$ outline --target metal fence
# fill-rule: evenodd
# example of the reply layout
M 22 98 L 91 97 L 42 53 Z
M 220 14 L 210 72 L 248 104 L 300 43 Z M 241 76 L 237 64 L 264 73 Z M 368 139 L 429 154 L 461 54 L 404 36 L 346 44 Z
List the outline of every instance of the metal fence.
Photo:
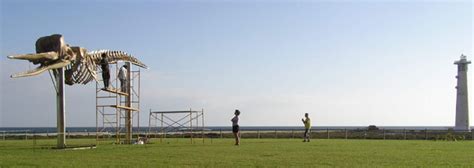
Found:
M 57 133 L 56 132 L 52 133 L 48 132 L 43 132 L 39 133 L 29 130 L 16 130 L 12 131 L 0 131 L 0 140 L 21 140 L 42 139 L 53 139 L 57 137 Z M 66 132 L 66 138 L 91 138 L 95 137 L 96 133 L 97 132 L 82 131 L 84 132 Z
M 470 132 L 468 131 L 463 132 L 450 130 L 435 130 L 423 129 L 419 130 L 399 129 L 382 129 L 378 130 L 356 129 L 312 129 L 309 136 L 313 139 L 360 139 L 399 140 L 474 140 L 474 130 Z M 268 129 L 262 130 L 247 130 L 243 129 L 241 132 L 241 138 L 268 139 L 284 138 L 289 139 L 303 138 L 304 129 L 282 130 L 277 129 L 273 130 Z M 234 138 L 232 132 L 227 130 L 213 130 L 211 131 L 206 131 L 202 136 L 200 133 L 182 132 L 154 133 L 147 133 L 143 135 L 153 139 L 154 138 L 189 138 L 192 134 L 194 138 L 213 138 Z
M 404 129 L 382 129 L 378 130 L 356 129 L 312 129 L 309 136 L 313 139 L 368 139 L 391 140 L 474 140 L 474 130 L 464 132 L 449 130 L 438 130 L 420 129 L 416 130 Z M 134 137 L 147 137 L 152 139 L 157 138 L 188 138 L 192 137 L 197 138 L 233 138 L 233 133 L 229 130 L 218 129 L 220 130 L 207 130 L 202 134 L 201 130 L 189 131 L 190 130 L 160 133 L 162 132 L 155 133 L 143 131 L 135 132 Z M 256 129 L 249 130 L 241 129 L 241 138 L 268 139 L 282 138 L 293 139 L 303 138 L 304 131 L 303 129 L 281 130 L 276 129 L 254 130 Z M 0 140 L 20 140 L 43 139 L 52 139 L 56 138 L 57 134 L 48 132 L 44 133 L 36 133 L 29 130 L 19 130 L 15 131 L 0 131 Z M 97 132 L 91 132 L 85 131 L 83 132 L 66 132 L 66 138 L 94 138 Z M 113 138 L 115 136 L 112 132 L 109 137 Z

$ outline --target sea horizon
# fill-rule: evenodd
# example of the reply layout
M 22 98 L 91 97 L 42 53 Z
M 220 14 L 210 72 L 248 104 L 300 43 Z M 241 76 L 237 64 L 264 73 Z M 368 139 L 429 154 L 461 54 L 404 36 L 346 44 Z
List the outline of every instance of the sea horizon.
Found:
M 0 127 L 0 132 L 25 132 L 46 133 L 50 132 L 52 133 L 56 132 L 56 127 Z M 411 130 L 447 130 L 455 126 L 375 126 L 379 129 L 396 130 L 404 130 L 402 129 Z M 248 131 L 254 131 L 259 130 L 263 131 L 268 130 L 279 130 L 279 131 L 304 129 L 304 126 L 241 126 L 241 130 Z M 369 126 L 312 126 L 312 130 L 321 130 L 325 129 L 334 130 L 346 129 L 350 130 L 365 129 Z M 71 132 L 95 132 L 97 127 L 93 127 L 66 127 L 66 131 Z M 230 126 L 204 126 L 204 129 L 208 131 L 228 131 L 233 128 Z M 149 127 L 134 127 L 133 129 L 141 132 L 145 132 L 149 130 Z M 159 129 L 161 127 L 152 127 L 155 129 Z M 470 126 L 471 130 L 474 129 L 474 126 Z M 202 127 L 194 127 L 193 128 L 199 129 Z M 179 127 L 182 128 L 188 128 L 186 127 Z

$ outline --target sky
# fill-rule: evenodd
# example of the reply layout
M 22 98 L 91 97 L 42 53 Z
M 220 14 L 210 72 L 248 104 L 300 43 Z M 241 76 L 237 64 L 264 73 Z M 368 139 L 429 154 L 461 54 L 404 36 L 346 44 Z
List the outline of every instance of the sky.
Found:
M 33 77 L 10 79 L 11 74 L 34 68 L 33 64 L 19 60 L 10 60 L 5 57 L 14 54 L 35 53 L 35 40 L 40 37 L 58 33 L 64 35 L 66 43 L 86 48 L 90 51 L 102 49 L 120 50 L 132 54 L 151 68 L 141 71 L 141 105 L 140 126 L 148 126 L 148 111 L 153 110 L 169 110 L 204 109 L 207 126 L 229 126 L 235 109 L 241 110 L 240 126 L 302 126 L 301 119 L 305 113 L 309 113 L 314 126 L 453 126 L 455 121 L 456 67 L 453 63 L 462 53 L 473 60 L 473 2 L 468 0 L 416 0 L 412 1 L 400 0 L 337 0 L 331 1 L 251 0 L 212 0 L 162 1 L 140 0 L 135 1 L 47 0 L 0 0 L 1 11 L 0 60 L 0 127 L 56 127 L 55 94 L 49 75 L 45 73 Z M 66 86 L 66 118 L 68 127 L 95 126 L 95 82 L 84 85 Z M 473 76 L 472 68 L 468 73 L 469 86 L 472 91 Z M 473 126 L 474 115 L 471 111 L 470 119 Z M 472 108 L 472 95 L 471 91 L 470 102 Z

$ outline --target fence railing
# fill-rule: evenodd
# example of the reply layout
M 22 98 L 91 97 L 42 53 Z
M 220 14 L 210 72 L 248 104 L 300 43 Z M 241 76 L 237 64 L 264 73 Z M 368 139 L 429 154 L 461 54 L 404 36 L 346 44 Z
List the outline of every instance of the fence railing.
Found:
M 381 129 L 377 130 L 357 129 L 312 129 L 309 136 L 313 139 L 374 139 L 387 140 L 391 139 L 404 140 L 474 140 L 474 130 L 470 132 L 468 131 L 463 132 L 448 130 L 431 130 L 427 129 L 421 130 L 397 129 Z M 292 139 L 297 138 L 303 138 L 304 130 L 300 129 L 286 130 L 277 130 L 279 129 L 271 130 L 267 129 L 263 130 L 245 130 L 241 130 L 241 138 L 253 138 L 257 139 L 274 138 L 272 139 L 281 138 L 288 138 Z M 167 133 L 146 133 L 144 136 L 151 138 L 187 138 L 191 137 L 191 132 L 169 132 Z M 214 130 L 210 131 L 206 131 L 203 138 L 234 138 L 232 132 L 227 130 Z M 192 134 L 194 138 L 202 138 L 201 134 L 196 132 Z
M 313 139 L 373 139 L 388 140 L 392 139 L 401 140 L 474 140 L 474 129 L 470 132 L 466 131 L 464 132 L 449 130 L 440 130 L 420 129 L 416 130 L 404 129 L 381 129 L 377 130 L 357 129 L 312 129 L 309 136 Z M 134 137 L 163 138 L 212 138 L 233 138 L 233 133 L 229 130 L 218 129 L 220 130 L 205 130 L 203 135 L 200 130 L 191 131 L 187 130 L 186 131 L 166 132 L 164 134 L 160 132 L 154 132 L 138 131 L 134 133 Z M 241 138 L 253 138 L 257 139 L 280 138 L 292 139 L 303 138 L 304 131 L 303 129 L 281 130 L 276 129 L 254 130 L 249 130 L 241 129 Z M 57 134 L 48 132 L 44 133 L 38 133 L 27 130 L 20 130 L 16 131 L 0 131 L 0 140 L 15 140 L 48 139 L 52 139 L 56 138 Z M 95 138 L 97 132 L 91 132 L 85 131 L 83 132 L 67 132 L 66 134 L 67 138 Z M 114 137 L 115 135 L 112 131 L 109 136 Z
M 52 133 L 48 132 L 43 132 L 39 133 L 29 130 L 16 130 L 14 131 L 0 131 L 0 140 L 21 140 L 42 139 L 49 139 L 58 137 L 56 132 Z M 94 132 L 85 131 L 83 132 L 66 132 L 66 138 L 85 138 L 94 137 L 96 133 Z

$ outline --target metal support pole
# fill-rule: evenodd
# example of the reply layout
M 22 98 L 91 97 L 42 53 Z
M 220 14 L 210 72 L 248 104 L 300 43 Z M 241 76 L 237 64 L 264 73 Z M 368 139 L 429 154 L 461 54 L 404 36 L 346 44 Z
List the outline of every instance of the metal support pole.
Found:
M 425 140 L 428 140 L 428 131 L 425 127 Z
M 163 115 L 165 114 L 161 113 L 161 125 L 160 129 L 161 131 L 160 142 L 164 141 L 163 140 L 164 133 L 163 122 L 163 118 L 164 116 Z
M 383 138 L 385 141 L 386 138 L 385 129 L 383 129 Z
M 152 116 L 151 109 L 150 110 L 149 117 L 148 132 L 146 135 L 146 139 L 148 139 L 149 137 L 152 138 L 149 136 L 151 129 L 152 126 L 151 125 L 151 120 Z
M 137 133 L 138 131 L 137 136 L 137 142 L 140 138 L 140 129 L 141 131 L 140 126 L 140 114 L 138 110 L 137 113 Z M 133 128 L 133 122 L 132 123 L 132 130 Z M 139 109 L 139 106 L 136 107 Z M 133 121 L 133 117 L 132 116 L 132 121 Z M 132 133 L 132 137 L 133 139 L 133 135 Z
M 154 132 L 154 138 L 157 138 L 158 131 L 159 130 L 155 128 L 158 126 L 158 122 L 157 124 L 158 121 L 156 120 L 157 118 L 156 114 L 152 114 L 150 115 L 155 118 L 153 118 L 154 120 L 154 125 L 153 126 L 155 127 L 153 134 Z M 150 127 L 149 129 L 151 129 Z
M 347 141 L 348 137 L 348 132 L 346 128 L 344 129 L 345 131 L 345 138 Z
M 36 135 L 34 130 L 33 132 L 33 147 L 34 151 L 36 147 Z
M 126 83 L 126 88 L 125 90 L 127 94 L 127 96 L 125 96 L 126 102 L 125 107 L 131 108 L 132 97 L 131 86 L 131 69 L 132 71 L 131 63 L 129 62 L 125 62 L 125 66 L 126 64 L 128 68 L 127 70 Z M 126 114 L 126 137 L 126 144 L 131 144 L 132 140 L 132 117 L 131 110 L 129 109 L 127 109 L 125 110 Z
M 202 129 L 201 130 L 203 142 L 204 144 L 204 109 L 202 109 L 202 115 L 201 113 L 202 121 Z
M 260 139 L 260 130 L 257 130 L 257 139 Z
M 27 134 L 28 132 L 29 131 L 25 130 L 25 140 L 28 140 Z
M 406 129 L 404 129 L 404 139 L 405 141 L 407 137 L 406 136 Z
M 191 134 L 190 135 L 191 143 L 193 143 L 193 133 L 192 120 L 193 120 L 192 117 L 192 109 L 190 109 L 190 132 Z
M 140 93 L 141 85 L 141 72 L 139 67 L 138 69 L 138 83 L 137 81 L 138 85 L 138 93 L 137 100 L 138 98 L 137 108 L 139 109 L 141 108 L 140 105 L 141 91 Z M 138 126 L 140 122 L 140 115 L 138 115 Z M 136 111 L 140 114 L 140 111 Z
M 330 139 L 329 132 L 329 128 L 327 128 L 327 139 Z
M 115 108 L 116 116 L 115 130 L 116 134 L 116 144 L 120 144 L 120 140 L 121 136 L 120 134 L 121 130 L 121 124 L 122 113 L 121 109 L 117 108 Z M 121 105 L 121 100 L 122 102 L 121 95 L 119 94 L 115 94 L 116 104 L 117 105 Z M 118 74 L 119 71 L 118 64 L 117 62 L 115 65 L 115 74 Z M 118 88 L 118 80 L 119 79 L 115 78 L 115 87 Z
M 97 146 L 99 139 L 99 127 L 98 123 L 99 119 L 98 120 L 99 114 L 98 99 L 98 89 L 99 91 L 98 81 L 94 82 L 96 83 L 96 91 L 95 89 L 96 93 L 96 146 Z
M 199 112 L 196 111 L 196 120 L 195 118 L 196 122 L 195 124 L 197 129 L 199 128 Z
M 65 126 L 65 119 L 66 121 L 65 112 L 65 96 L 64 81 L 65 83 L 64 76 L 64 68 L 60 68 L 56 69 L 56 78 L 57 90 L 56 94 L 57 104 L 57 148 L 61 149 L 66 147 Z

